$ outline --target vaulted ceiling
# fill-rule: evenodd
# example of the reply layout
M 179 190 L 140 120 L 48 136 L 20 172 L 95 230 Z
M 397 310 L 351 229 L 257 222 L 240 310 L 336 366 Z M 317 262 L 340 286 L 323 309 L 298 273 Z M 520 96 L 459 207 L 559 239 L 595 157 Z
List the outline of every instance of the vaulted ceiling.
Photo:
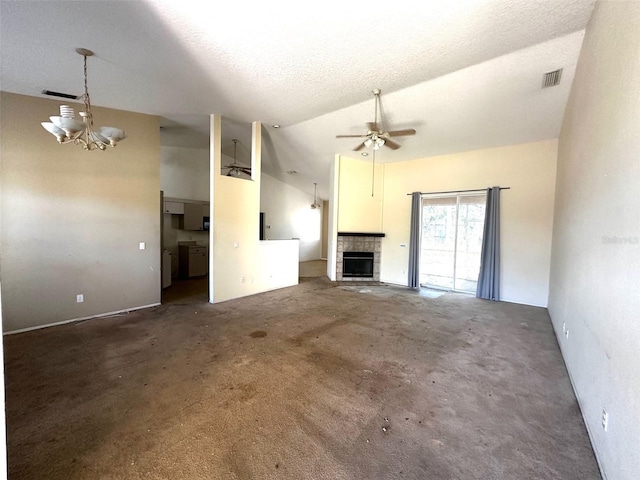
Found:
M 330 164 L 336 153 L 361 158 L 352 150 L 358 139 L 335 139 L 336 134 L 364 134 L 366 122 L 373 120 L 372 88 L 381 88 L 384 126 L 388 129 L 416 128 L 417 136 L 399 138 L 400 150 L 381 149 L 376 160 L 388 162 L 558 137 L 585 27 L 596 0 L 524 0 L 394 1 L 259 2 L 243 0 L 222 3 L 185 0 L 126 1 L 2 1 L 0 5 L 1 37 L 1 88 L 5 91 L 41 97 L 43 89 L 82 94 L 82 62 L 73 49 L 83 46 L 96 52 L 89 62 L 89 88 L 95 105 L 163 116 L 163 143 L 177 145 L 207 146 L 208 114 L 221 113 L 237 126 L 256 120 L 264 122 L 264 171 L 310 192 L 318 181 L 321 196 L 326 197 Z M 541 90 L 542 74 L 563 67 L 561 85 Z M 294 176 L 284 173 L 291 170 L 300 172 Z

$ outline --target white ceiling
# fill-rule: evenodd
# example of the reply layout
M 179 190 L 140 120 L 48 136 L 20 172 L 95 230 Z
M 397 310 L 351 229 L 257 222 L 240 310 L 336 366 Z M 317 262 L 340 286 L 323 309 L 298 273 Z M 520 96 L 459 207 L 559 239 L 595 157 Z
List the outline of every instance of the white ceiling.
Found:
M 401 150 L 382 149 L 376 161 L 394 161 L 557 137 L 586 25 L 596 0 L 460 0 L 454 3 L 435 0 L 385 2 L 381 1 L 265 2 L 238 0 L 223 3 L 186 0 L 127 1 L 56 1 L 31 2 L 2 0 L 0 7 L 1 62 L 0 89 L 38 97 L 43 89 L 82 94 L 81 58 L 73 51 L 77 47 L 89 48 L 97 54 L 89 60 L 89 82 L 92 104 L 163 116 L 163 144 L 207 146 L 208 114 L 221 113 L 240 129 L 253 120 L 264 121 L 264 171 L 312 193 L 316 181 L 322 198 L 328 195 L 329 166 L 336 153 L 359 156 L 351 151 L 358 139 L 335 139 L 336 134 L 363 134 L 365 122 L 373 120 L 372 88 L 381 88 L 384 120 L 386 129 L 416 128 L 417 136 L 400 138 Z M 542 73 L 564 67 L 561 86 L 540 90 Z M 298 176 L 286 175 L 286 170 L 298 170 Z M 270 127 L 274 122 L 283 126 L 277 130 Z

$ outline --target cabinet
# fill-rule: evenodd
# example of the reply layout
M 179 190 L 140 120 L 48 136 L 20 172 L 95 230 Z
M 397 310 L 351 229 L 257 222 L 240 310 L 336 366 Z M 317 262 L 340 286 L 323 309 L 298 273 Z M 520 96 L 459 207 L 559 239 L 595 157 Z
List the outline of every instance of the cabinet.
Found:
M 196 230 L 203 231 L 203 204 L 199 203 L 184 203 L 184 213 L 182 217 L 180 217 L 180 228 L 186 230 Z
M 165 198 L 163 208 L 164 213 L 174 215 L 178 215 L 179 223 L 179 228 L 185 230 L 200 231 L 204 231 L 204 218 L 209 216 L 209 203 L 204 202 L 200 202 L 196 200 L 185 200 L 177 198 Z
M 179 257 L 180 275 L 184 278 L 206 275 L 208 272 L 207 247 L 195 245 L 179 245 Z
M 165 201 L 164 204 L 164 211 L 165 213 L 176 214 L 184 214 L 184 203 L 180 202 L 169 201 Z

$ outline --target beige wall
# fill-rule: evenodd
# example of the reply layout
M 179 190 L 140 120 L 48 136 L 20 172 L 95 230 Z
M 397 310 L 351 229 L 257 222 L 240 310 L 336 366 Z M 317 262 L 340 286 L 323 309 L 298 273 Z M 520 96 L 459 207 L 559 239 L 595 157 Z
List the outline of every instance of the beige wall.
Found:
M 496 185 L 511 188 L 501 192 L 501 300 L 546 307 L 547 302 L 557 144 L 555 140 L 539 142 L 467 152 L 385 165 L 384 230 L 387 236 L 383 240 L 381 274 L 382 281 L 406 285 L 409 244 L 411 197 L 406 194 L 414 191 L 433 192 L 483 188 Z
M 338 214 L 341 220 L 338 230 L 369 231 L 381 231 L 385 233 L 382 248 L 381 281 L 406 285 L 410 223 L 410 197 L 406 194 L 414 191 L 431 192 L 482 188 L 496 185 L 512 187 L 503 191 L 502 214 L 502 300 L 542 306 L 547 304 L 549 267 L 557 144 L 555 140 L 546 141 L 387 164 L 378 167 L 381 173 L 376 175 L 382 185 L 376 185 L 375 198 L 371 199 L 370 180 L 370 164 L 362 161 L 340 158 Z
M 376 164 L 374 176 L 373 167 L 371 159 L 367 160 L 352 159 L 340 156 L 338 164 L 338 232 L 382 232 L 382 226 L 383 173 L 384 169 L 382 164 Z M 375 183 L 372 197 L 372 177 Z
M 213 185 L 211 196 L 212 218 L 210 252 L 210 272 L 213 272 L 210 293 L 210 299 L 214 302 L 218 302 L 297 284 L 298 274 L 299 242 L 295 240 L 259 241 L 260 186 L 261 182 L 261 143 L 259 122 L 254 123 L 253 130 L 252 163 L 252 181 L 244 180 L 219 174 L 221 161 L 221 118 L 215 114 L 212 118 L 211 145 L 211 181 Z
M 387 235 L 383 240 L 381 274 L 382 281 L 406 285 L 409 243 L 411 198 L 406 194 L 414 191 L 433 192 L 485 188 L 491 186 L 511 187 L 501 193 L 501 300 L 546 307 L 547 302 L 557 148 L 556 140 L 538 142 L 474 151 L 389 164 L 385 164 L 384 191 L 384 231 Z
M 159 126 L 157 117 L 94 107 L 95 122 L 99 125 L 113 125 L 124 129 L 129 136 L 113 150 L 86 152 L 77 146 L 57 144 L 56 139 L 39 125 L 58 111 L 60 102 L 2 92 L 1 96 L 2 122 L 0 133 L 2 216 L 1 264 L 4 330 L 11 331 L 158 303 L 160 299 Z M 84 303 L 76 303 L 76 294 L 84 294 Z M 138 250 L 138 242 L 146 242 L 146 250 Z
M 599 1 L 587 29 L 559 141 L 557 196 L 555 213 L 549 310 L 570 375 L 600 464 L 607 479 L 638 479 L 640 474 L 640 363 L 638 356 L 640 345 L 640 8 L 640 2 Z M 609 412 L 609 424 L 607 433 L 601 425 L 603 407 Z M 563 334 L 562 324 L 570 331 L 567 339 Z
M 328 254 L 328 240 L 329 218 L 329 211 L 330 205 L 329 201 L 322 201 L 322 230 L 321 235 L 322 239 L 321 252 L 321 258 L 327 259 Z

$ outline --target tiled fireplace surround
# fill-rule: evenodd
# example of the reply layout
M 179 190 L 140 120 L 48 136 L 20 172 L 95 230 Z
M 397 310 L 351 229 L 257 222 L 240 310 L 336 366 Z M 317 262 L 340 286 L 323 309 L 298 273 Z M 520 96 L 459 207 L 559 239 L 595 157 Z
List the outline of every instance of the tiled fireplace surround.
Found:
M 357 233 L 339 232 L 337 240 L 336 281 L 380 281 L 380 263 L 381 241 L 384 234 L 378 233 Z M 374 252 L 373 274 L 373 278 L 361 277 L 343 277 L 343 252 Z

